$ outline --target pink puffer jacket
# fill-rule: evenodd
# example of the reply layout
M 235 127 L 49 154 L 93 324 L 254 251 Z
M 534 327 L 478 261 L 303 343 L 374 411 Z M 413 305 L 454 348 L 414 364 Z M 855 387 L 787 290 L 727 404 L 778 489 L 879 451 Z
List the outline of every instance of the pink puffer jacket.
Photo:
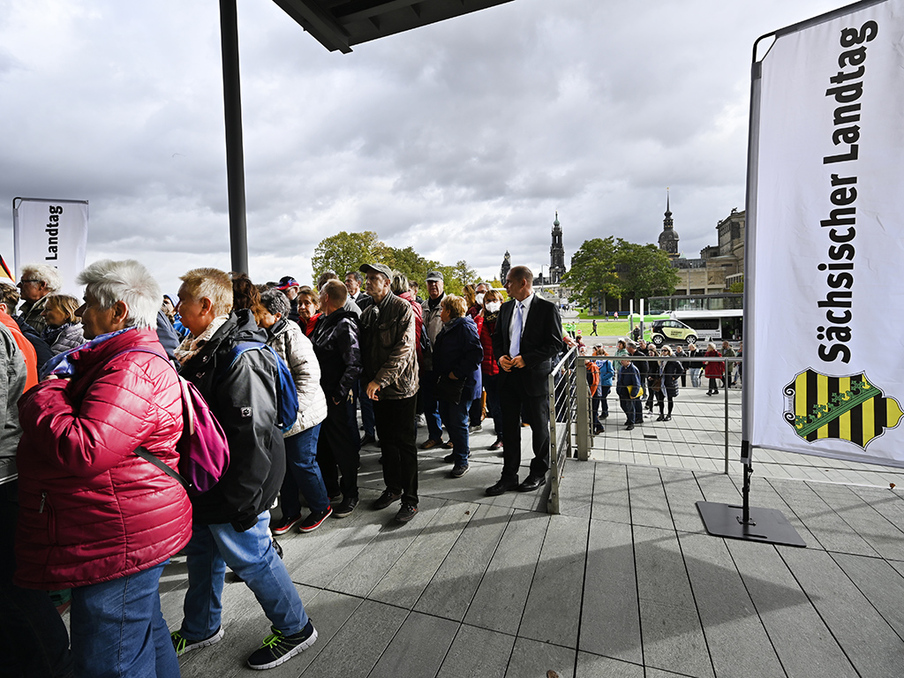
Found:
M 19 409 L 23 434 L 17 451 L 20 514 L 16 538 L 17 570 L 14 583 L 26 588 L 57 589 L 95 584 L 137 572 L 165 561 L 187 543 L 191 534 L 191 505 L 184 488 L 157 467 L 133 453 L 140 444 L 174 469 L 178 463 L 175 445 L 182 431 L 181 398 L 176 373 L 166 360 L 143 352 L 120 353 L 131 348 L 146 348 L 166 356 L 152 329 L 129 329 L 95 346 L 85 346 L 69 358 L 75 369 L 75 378 L 44 381 L 20 398 Z

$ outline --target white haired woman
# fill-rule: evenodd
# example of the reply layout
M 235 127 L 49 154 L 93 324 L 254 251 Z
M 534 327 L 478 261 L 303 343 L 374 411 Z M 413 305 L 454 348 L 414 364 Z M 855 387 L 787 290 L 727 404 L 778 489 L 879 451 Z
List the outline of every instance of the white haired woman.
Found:
M 46 264 L 25 264 L 22 269 L 22 274 L 18 285 L 21 296 L 25 301 L 19 310 L 19 315 L 23 321 L 35 329 L 39 336 L 47 326 L 42 314 L 45 306 L 47 296 L 60 290 L 62 286 L 62 279 L 58 271 L 53 267 Z
M 175 369 L 167 359 L 154 331 L 161 290 L 144 266 L 136 261 L 103 260 L 86 267 L 77 280 L 86 286 L 83 305 L 78 309 L 88 343 L 52 358 L 44 368 L 47 378 L 20 398 L 19 407 L 23 433 L 18 450 L 20 512 L 16 543 L 16 585 L 40 589 L 72 589 L 71 644 L 77 676 L 179 676 L 179 668 L 167 626 L 162 616 L 158 589 L 161 572 L 169 558 L 185 546 L 191 535 L 192 506 L 184 489 L 177 481 L 135 453 L 139 446 L 175 470 L 177 463 L 176 443 L 182 432 L 181 392 Z

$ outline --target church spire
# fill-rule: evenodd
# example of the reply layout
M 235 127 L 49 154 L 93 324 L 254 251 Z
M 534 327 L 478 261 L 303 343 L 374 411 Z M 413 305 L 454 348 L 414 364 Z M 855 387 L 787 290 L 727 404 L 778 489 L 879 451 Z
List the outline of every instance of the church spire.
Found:
M 670 208 L 670 195 L 668 187 L 667 189 L 667 207 L 664 215 L 663 226 L 663 230 L 659 237 L 659 247 L 668 254 L 671 259 L 675 259 L 679 257 L 678 246 L 679 236 L 674 230 L 672 215 Z

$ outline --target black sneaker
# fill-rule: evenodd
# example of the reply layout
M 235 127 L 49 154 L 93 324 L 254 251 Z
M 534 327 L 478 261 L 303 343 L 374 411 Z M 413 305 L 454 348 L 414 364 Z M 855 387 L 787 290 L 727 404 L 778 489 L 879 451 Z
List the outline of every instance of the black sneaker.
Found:
M 448 463 L 454 463 L 457 457 L 454 453 L 451 453 L 443 457 L 443 462 Z
M 214 634 L 207 638 L 202 640 L 190 640 L 181 635 L 181 631 L 175 631 L 171 633 L 171 638 L 177 657 L 191 651 L 212 645 L 219 642 L 225 634 L 221 626 Z
M 395 521 L 401 523 L 407 523 L 416 515 L 418 510 L 417 507 L 409 504 L 402 504 L 401 507 L 395 517 Z
M 455 465 L 450 473 L 450 477 L 455 478 L 460 478 L 467 473 L 469 469 L 469 465 Z
M 374 503 L 372 507 L 376 510 L 380 510 L 386 508 L 401 498 L 401 492 L 395 493 L 388 489 L 386 489 Z
M 312 512 L 300 524 L 298 530 L 302 533 L 306 533 L 314 530 L 322 524 L 333 512 L 332 508 L 328 506 L 325 511 Z
M 347 517 L 353 513 L 359 502 L 358 498 L 349 498 L 344 500 L 333 510 L 332 514 L 334 518 L 343 518 Z
M 300 515 L 285 517 L 278 523 L 271 525 L 271 531 L 273 535 L 281 535 L 289 531 L 294 525 L 300 521 L 301 517 Z
M 311 646 L 316 641 L 318 634 L 310 619 L 305 627 L 298 633 L 288 636 L 271 626 L 273 633 L 265 638 L 261 647 L 248 658 L 247 663 L 250 668 L 258 670 L 270 669 L 282 664 Z

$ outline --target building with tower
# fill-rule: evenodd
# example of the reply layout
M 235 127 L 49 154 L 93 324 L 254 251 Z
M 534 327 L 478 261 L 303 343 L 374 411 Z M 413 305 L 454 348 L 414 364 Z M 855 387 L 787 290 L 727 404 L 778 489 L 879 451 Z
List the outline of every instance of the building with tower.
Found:
M 558 284 L 566 272 L 565 261 L 565 253 L 562 238 L 562 231 L 556 210 L 552 233 L 552 241 L 550 249 L 550 265 L 548 279 L 548 284 Z
M 658 242 L 660 248 L 667 253 L 670 259 L 674 260 L 679 257 L 678 245 L 679 237 L 677 233 L 674 229 L 672 214 L 670 210 L 670 197 L 667 191 L 667 208 L 664 214 L 663 227 L 663 232 L 660 234 Z
M 511 267 L 511 261 L 510 254 L 507 250 L 505 253 L 503 262 L 501 266 L 500 273 L 500 280 L 504 285 L 509 271 Z

